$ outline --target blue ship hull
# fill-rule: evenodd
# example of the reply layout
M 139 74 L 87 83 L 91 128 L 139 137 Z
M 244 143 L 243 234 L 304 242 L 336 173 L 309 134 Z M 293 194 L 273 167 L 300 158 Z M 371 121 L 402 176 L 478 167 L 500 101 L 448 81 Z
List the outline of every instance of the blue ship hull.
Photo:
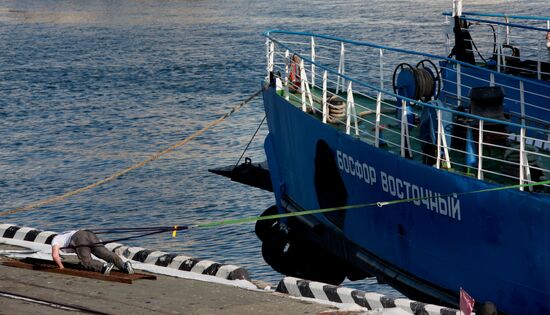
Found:
M 511 189 L 464 195 L 459 193 L 498 187 L 493 184 L 426 165 L 377 148 L 326 124 L 297 108 L 269 87 L 263 95 L 269 130 L 265 143 L 265 150 L 278 209 L 282 212 L 293 209 L 317 209 L 337 205 L 353 205 L 384 201 L 432 196 L 434 198 L 380 207 L 368 207 L 299 218 L 294 224 L 302 224 L 302 236 L 326 250 L 341 257 L 354 266 L 373 274 L 412 297 L 457 306 L 459 289 L 463 287 L 479 301 L 493 301 L 499 309 L 512 313 L 550 314 L 550 248 L 550 196 Z M 323 233 L 308 233 L 312 226 L 323 226 Z M 457 196 L 445 196 L 454 192 Z

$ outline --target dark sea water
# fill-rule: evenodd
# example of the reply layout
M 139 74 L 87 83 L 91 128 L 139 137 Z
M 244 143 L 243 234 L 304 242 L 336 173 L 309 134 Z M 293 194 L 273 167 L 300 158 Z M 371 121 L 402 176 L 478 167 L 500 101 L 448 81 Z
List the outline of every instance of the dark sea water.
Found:
M 451 10 L 451 0 L 389 1 L 385 0 L 285 1 L 250 0 L 110 1 L 0 0 L 0 211 L 8 210 L 85 186 L 138 162 L 188 136 L 222 115 L 257 90 L 265 73 L 265 50 L 262 32 L 268 29 L 288 29 L 309 31 L 378 42 L 399 47 L 421 49 L 436 53 L 443 53 L 442 11 Z M 209 168 L 235 164 L 264 115 L 260 98 L 256 98 L 235 115 L 169 155 L 97 188 L 41 208 L 0 218 L 0 223 L 11 223 L 56 231 L 79 228 L 172 225 L 183 225 L 257 215 L 274 203 L 272 194 L 239 184 L 207 172 Z M 128 241 L 124 244 L 138 246 L 243 266 L 249 270 L 253 279 L 276 283 L 283 277 L 264 263 L 252 223 L 210 229 L 198 229 L 172 238 L 169 234 Z M 465 1 L 465 10 L 517 14 L 550 14 L 548 0 L 517 1 Z M 245 155 L 257 162 L 265 160 L 262 147 L 267 128 L 263 126 Z M 393 290 L 371 279 L 351 285 L 366 290 L 394 294 Z

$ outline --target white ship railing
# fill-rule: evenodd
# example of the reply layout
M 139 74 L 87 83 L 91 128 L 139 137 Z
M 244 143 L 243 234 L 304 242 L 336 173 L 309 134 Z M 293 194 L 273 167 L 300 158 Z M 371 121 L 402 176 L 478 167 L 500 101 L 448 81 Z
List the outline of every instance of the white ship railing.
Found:
M 297 32 L 271 31 L 265 33 L 267 39 L 267 55 L 268 71 L 280 76 L 284 86 L 281 93 L 288 100 L 300 105 L 303 111 L 318 116 L 323 123 L 330 124 L 377 147 L 383 146 L 389 151 L 407 158 L 419 159 L 438 168 L 449 169 L 460 169 L 478 178 L 498 182 L 516 182 L 521 184 L 550 179 L 550 93 L 546 93 L 550 85 L 496 71 L 492 71 L 444 57 L 321 35 Z M 440 99 L 445 101 L 443 106 L 434 103 L 414 100 L 400 96 L 391 91 L 394 66 L 404 62 L 414 64 L 424 57 L 436 62 L 448 63 L 447 72 L 457 78 L 454 82 L 442 79 L 441 85 L 457 86 L 441 94 Z M 463 69 L 483 69 L 491 75 L 484 79 L 476 78 L 476 85 L 501 86 L 507 91 L 516 91 L 506 95 L 505 102 L 519 105 L 512 112 L 511 121 L 493 119 L 474 115 L 460 111 L 461 105 L 469 103 L 468 93 L 473 86 L 467 86 L 471 75 Z M 433 109 L 437 112 L 435 154 L 430 154 L 422 149 L 422 145 L 435 145 L 419 137 L 416 125 L 412 122 L 409 114 L 411 110 L 417 113 L 424 107 Z M 293 68 L 299 69 L 300 83 L 293 82 L 288 79 Z M 503 132 L 487 129 L 486 124 L 506 126 L 507 130 Z M 507 145 L 485 140 L 490 138 L 507 139 Z M 328 101 L 335 98 L 343 103 L 338 107 Z M 447 143 L 466 143 L 463 147 Z M 464 133 L 452 132 L 463 129 Z M 503 153 L 497 156 L 494 152 Z
M 468 40 L 472 45 L 471 52 L 485 63 L 492 63 L 498 72 L 520 72 L 527 76 L 540 79 L 546 76 L 550 77 L 550 69 L 542 66 L 544 62 L 548 62 L 549 52 L 547 45 L 550 28 L 550 18 L 499 14 L 487 14 L 471 12 L 464 12 L 461 18 L 468 23 L 472 39 Z M 449 55 L 454 44 L 452 40 L 454 23 L 450 13 L 444 13 L 446 28 L 446 51 Z M 531 60 L 531 65 L 527 66 L 526 60 Z

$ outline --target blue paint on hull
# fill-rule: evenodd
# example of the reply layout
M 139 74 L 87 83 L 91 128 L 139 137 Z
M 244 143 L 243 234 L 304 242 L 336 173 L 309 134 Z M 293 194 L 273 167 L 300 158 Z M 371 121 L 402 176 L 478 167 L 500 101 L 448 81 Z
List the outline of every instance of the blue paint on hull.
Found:
M 480 301 L 492 301 L 504 312 L 541 314 L 550 313 L 550 234 L 547 228 L 550 224 L 550 196 L 509 189 L 493 192 L 447 197 L 428 202 L 406 203 L 381 207 L 371 207 L 346 211 L 342 233 L 349 242 L 367 250 L 394 268 L 419 278 L 437 288 L 457 293 L 457 304 L 459 288 L 463 287 Z M 347 193 L 347 204 L 351 205 L 415 197 L 419 194 L 437 193 L 442 195 L 491 188 L 495 185 L 458 174 L 434 168 L 375 147 L 354 137 L 347 135 L 303 112 L 279 96 L 270 87 L 263 95 L 269 130 L 265 146 L 277 204 L 282 209 L 282 196 L 286 195 L 304 209 L 320 209 L 315 185 L 315 155 L 317 142 L 323 139 L 331 148 Z M 322 214 L 315 217 L 325 225 L 335 228 Z

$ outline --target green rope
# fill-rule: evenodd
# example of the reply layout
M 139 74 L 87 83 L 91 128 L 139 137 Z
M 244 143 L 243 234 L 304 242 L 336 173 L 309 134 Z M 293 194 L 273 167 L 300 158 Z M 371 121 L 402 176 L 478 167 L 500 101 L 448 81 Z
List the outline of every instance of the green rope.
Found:
M 198 228 L 209 228 L 229 225 L 233 225 L 254 222 L 264 220 L 268 220 L 292 217 L 308 215 L 336 211 L 359 208 L 363 208 L 375 206 L 382 207 L 388 205 L 415 201 L 434 198 L 434 196 L 427 196 L 423 197 L 413 198 L 397 200 L 343 206 L 300 211 L 263 216 L 258 216 L 226 220 L 188 225 L 161 226 L 155 227 L 142 227 L 120 228 L 96 229 L 90 229 L 98 234 L 103 233 L 147 232 L 153 234 L 164 232 L 171 232 L 175 238 L 176 232 Z M 453 193 L 435 196 L 435 198 L 451 196 L 457 197 L 463 195 L 496 191 L 518 188 L 522 188 L 544 185 L 550 185 L 550 180 L 518 185 L 513 185 L 486 189 L 457 193 Z M 132 238 L 139 237 L 134 235 Z M 143 236 L 150 234 L 144 234 Z
M 434 196 L 428 196 L 424 197 L 412 198 L 407 199 L 382 202 L 377 202 L 353 205 L 335 207 L 318 209 L 301 211 L 264 216 L 246 217 L 247 218 L 233 219 L 199 224 L 188 226 L 191 228 L 208 228 L 228 225 L 232 225 L 253 222 L 264 220 L 276 219 L 322 213 L 343 210 L 375 206 L 382 207 L 388 205 L 415 201 L 434 198 Z M 479 190 L 460 193 L 454 193 L 438 196 L 437 197 L 457 196 L 478 193 L 482 193 L 509 189 L 530 187 L 542 185 L 550 185 L 550 180 L 537 182 L 526 184 L 522 184 L 499 187 Z
M 453 193 L 437 196 L 438 197 L 457 196 L 478 193 L 490 192 L 495 191 L 519 188 L 531 187 L 541 185 L 550 185 L 550 179 L 545 181 L 537 182 L 526 184 L 522 184 L 512 185 L 500 187 L 491 188 L 479 190 L 460 193 Z M 384 202 L 379 202 L 376 204 L 380 207 L 387 205 L 395 204 L 414 201 L 425 199 L 430 199 L 435 197 L 433 196 L 423 197 L 413 198 L 401 200 L 395 200 Z

